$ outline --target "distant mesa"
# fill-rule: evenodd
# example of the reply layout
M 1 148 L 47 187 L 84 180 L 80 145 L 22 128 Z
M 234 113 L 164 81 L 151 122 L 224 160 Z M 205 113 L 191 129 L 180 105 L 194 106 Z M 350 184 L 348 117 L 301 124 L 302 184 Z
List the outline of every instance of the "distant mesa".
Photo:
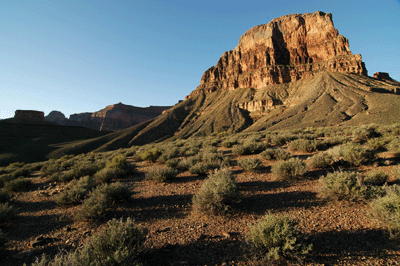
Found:
M 65 117 L 65 115 L 58 111 L 52 111 L 49 115 L 45 117 L 46 121 L 53 122 L 61 125 L 78 126 L 83 126 L 92 129 L 102 131 L 112 131 L 124 129 L 135 125 L 152 119 L 162 114 L 166 110 L 171 108 L 173 106 L 162 106 L 138 107 L 123 104 L 121 102 L 116 104 L 110 105 L 96 112 L 92 113 L 91 112 L 79 113 L 70 115 L 69 119 Z
M 389 73 L 383 72 L 377 72 L 373 74 L 373 78 L 375 78 L 381 80 L 389 81 L 393 81 L 393 80 L 389 75 Z
M 30 110 L 16 110 L 15 113 L 14 120 L 15 122 L 30 123 L 41 123 L 45 122 L 44 112 L 40 111 Z

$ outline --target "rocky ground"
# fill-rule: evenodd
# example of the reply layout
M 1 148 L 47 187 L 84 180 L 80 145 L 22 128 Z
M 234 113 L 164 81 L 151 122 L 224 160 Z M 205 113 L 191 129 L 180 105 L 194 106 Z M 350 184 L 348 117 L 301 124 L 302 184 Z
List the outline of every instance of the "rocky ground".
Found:
M 205 176 L 192 175 L 188 171 L 182 172 L 173 181 L 166 183 L 158 183 L 144 179 L 145 174 L 153 164 L 146 162 L 136 162 L 137 174 L 120 180 L 130 185 L 134 193 L 130 201 L 112 207 L 102 219 L 96 222 L 78 221 L 73 218 L 79 211 L 81 206 L 61 207 L 54 202 L 55 198 L 66 186 L 61 183 L 49 183 L 37 174 L 31 178 L 32 184 L 27 191 L 19 192 L 14 195 L 12 203 L 18 210 L 18 215 L 3 226 L 6 241 L 1 251 L 0 264 L 5 266 L 28 264 L 43 253 L 53 255 L 62 250 L 69 250 L 79 247 L 93 234 L 105 226 L 107 221 L 115 217 L 133 217 L 138 224 L 149 229 L 146 249 L 142 256 L 143 261 L 148 265 L 256 265 L 255 261 L 246 250 L 245 240 L 248 227 L 269 211 L 279 215 L 288 215 L 298 220 L 301 237 L 313 245 L 313 250 L 303 263 L 307 265 L 398 265 L 400 261 L 400 245 L 391 239 L 386 229 L 378 222 L 369 217 L 369 207 L 367 203 L 360 202 L 354 203 L 324 201 L 318 197 L 319 182 L 318 177 L 328 171 L 310 171 L 301 180 L 287 181 L 277 180 L 269 169 L 274 162 L 263 160 L 263 168 L 257 172 L 245 172 L 238 166 L 231 166 L 243 197 L 237 209 L 229 215 L 212 217 L 194 213 L 191 206 L 192 196 L 201 186 Z M 364 166 L 358 169 L 361 173 L 376 170 L 375 166 Z M 393 177 L 392 172 L 395 166 L 378 166 Z M 297 154 L 305 157 L 309 155 Z

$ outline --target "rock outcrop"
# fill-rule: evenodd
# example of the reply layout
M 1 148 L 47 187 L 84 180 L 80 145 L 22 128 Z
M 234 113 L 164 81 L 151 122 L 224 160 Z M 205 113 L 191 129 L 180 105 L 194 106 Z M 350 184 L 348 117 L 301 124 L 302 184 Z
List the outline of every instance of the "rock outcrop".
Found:
M 62 112 L 58 111 L 53 111 L 48 114 L 48 115 L 44 117 L 46 121 L 54 123 L 61 124 L 61 125 L 65 123 L 66 119 L 65 115 Z
M 191 93 L 188 98 L 201 91 L 210 92 L 220 89 L 233 90 L 239 88 L 249 88 L 260 89 L 269 85 L 287 83 L 313 76 L 318 72 L 325 71 L 348 73 L 353 73 L 367 76 L 367 71 L 360 55 L 353 55 L 349 48 L 348 39 L 339 34 L 334 27 L 331 14 L 318 11 L 314 13 L 288 15 L 273 20 L 267 24 L 256 26 L 246 32 L 239 40 L 238 46 L 233 50 L 224 53 L 216 65 L 207 70 L 202 76 L 200 84 L 196 90 Z
M 69 119 L 65 118 L 63 113 L 56 111 L 52 111 L 46 118 L 47 121 L 56 123 L 61 125 L 76 126 L 81 126 L 92 129 L 102 131 L 112 131 L 124 129 L 149 120 L 158 116 L 171 107 L 172 106 L 152 106 L 143 108 L 119 103 L 118 104 L 110 105 L 103 109 L 93 113 L 88 112 L 75 114 L 70 115 Z
M 44 116 L 44 112 L 40 111 L 28 110 L 16 110 L 15 113 L 14 120 L 15 122 L 26 123 L 41 123 L 45 122 Z

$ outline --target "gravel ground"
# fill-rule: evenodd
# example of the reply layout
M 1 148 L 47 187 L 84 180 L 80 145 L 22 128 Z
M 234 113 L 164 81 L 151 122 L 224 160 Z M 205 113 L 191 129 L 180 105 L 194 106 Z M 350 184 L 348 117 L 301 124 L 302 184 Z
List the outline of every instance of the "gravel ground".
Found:
M 318 197 L 318 176 L 327 172 L 309 172 L 302 180 L 288 181 L 277 180 L 270 171 L 271 161 L 263 161 L 263 168 L 257 172 L 243 172 L 239 166 L 232 167 L 243 198 L 234 212 L 226 216 L 211 217 L 192 212 L 191 199 L 201 186 L 205 177 L 192 175 L 187 171 L 180 173 L 176 179 L 168 183 L 156 183 L 143 178 L 151 165 L 146 162 L 137 162 L 138 174 L 120 181 L 129 184 L 134 192 L 132 199 L 128 202 L 113 206 L 101 220 L 94 223 L 85 221 L 79 222 L 73 219 L 75 213 L 79 212 L 80 206 L 60 207 L 53 200 L 65 188 L 63 184 L 48 183 L 39 176 L 32 177 L 33 183 L 28 191 L 17 193 L 13 199 L 13 205 L 18 208 L 18 216 L 3 226 L 6 241 L 0 253 L 0 264 L 6 266 L 30 263 L 44 252 L 52 256 L 61 250 L 69 250 L 79 247 L 95 232 L 103 228 L 108 220 L 115 217 L 133 217 L 138 224 L 149 229 L 146 252 L 141 256 L 146 265 L 258 265 L 246 252 L 246 235 L 249 227 L 269 211 L 278 215 L 287 215 L 299 221 L 300 238 L 313 245 L 313 250 L 304 262 L 305 265 L 400 265 L 400 251 L 398 243 L 392 241 L 384 227 L 368 215 L 369 208 L 367 203 L 360 202 L 356 203 L 324 201 Z M 379 167 L 390 174 L 391 166 Z M 372 166 L 358 169 L 363 172 L 371 170 Z

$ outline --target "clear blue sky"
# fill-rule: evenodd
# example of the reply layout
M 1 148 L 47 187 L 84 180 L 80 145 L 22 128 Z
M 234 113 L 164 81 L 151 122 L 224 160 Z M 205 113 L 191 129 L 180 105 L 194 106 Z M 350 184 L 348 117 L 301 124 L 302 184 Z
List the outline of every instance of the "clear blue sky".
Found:
M 289 14 L 322 11 L 332 13 L 335 26 L 350 42 L 350 48 L 353 53 L 362 55 L 370 76 L 377 71 L 388 72 L 395 79 L 400 80 L 400 0 L 345 0 L 327 1 L 323 0 L 237 1 L 189 1 L 115 0 L 111 1 L 95 0 L 0 0 L 0 118 L 12 117 L 16 109 L 44 111 L 46 115 L 53 110 L 59 110 L 68 117 L 73 113 L 98 111 L 108 105 L 120 102 L 141 107 L 152 105 L 172 105 L 182 99 L 198 86 L 203 72 L 216 63 L 223 52 L 234 49 L 241 35 L 253 26 L 270 22 L 274 18 Z

